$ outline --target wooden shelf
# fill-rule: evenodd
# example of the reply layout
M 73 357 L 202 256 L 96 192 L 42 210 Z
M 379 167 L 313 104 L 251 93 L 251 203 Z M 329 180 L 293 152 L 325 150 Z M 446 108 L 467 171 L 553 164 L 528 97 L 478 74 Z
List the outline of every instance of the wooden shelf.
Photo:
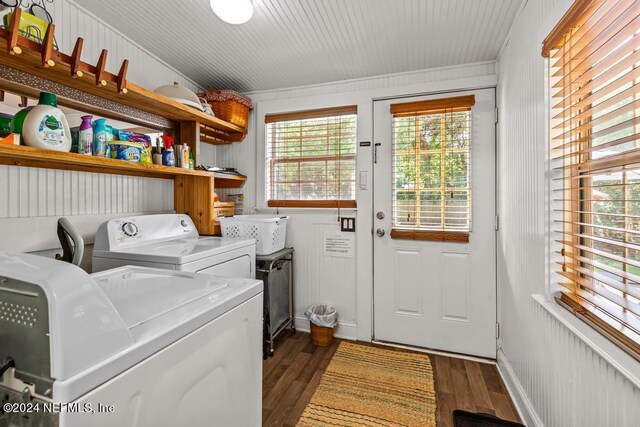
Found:
M 0 63 L 8 67 L 117 103 L 180 123 L 179 141 L 191 147 L 196 163 L 198 154 L 198 141 L 214 144 L 225 144 L 242 141 L 246 137 L 247 130 L 179 103 L 173 100 L 126 81 L 128 61 L 124 60 L 117 75 L 107 72 L 105 68 L 108 52 L 103 48 L 96 66 L 81 61 L 83 40 L 78 37 L 72 55 L 53 50 L 54 24 L 49 24 L 42 45 L 22 36 L 18 31 L 21 9 L 15 8 L 8 29 L 0 29 L 0 40 L 6 41 L 6 49 L 0 49 Z M 127 162 L 120 160 L 88 156 L 81 154 L 37 149 L 32 147 L 9 145 L 0 145 L 0 164 L 41 168 L 173 179 L 174 183 L 174 208 L 176 212 L 189 214 L 202 235 L 220 234 L 213 202 L 216 187 L 240 188 L 245 183 L 246 177 L 230 176 L 203 171 Z M 20 90 L 22 95 L 33 95 L 36 89 L 16 80 L 6 81 L 1 84 Z
M 243 140 L 246 135 L 246 131 L 242 136 L 242 138 L 238 140 L 234 140 L 232 136 L 228 135 L 216 128 L 209 126 L 208 124 L 200 123 L 200 141 L 203 142 L 215 145 L 220 145 L 229 144 L 235 142 L 239 142 Z
M 178 122 L 196 122 L 204 131 L 208 142 L 220 144 L 243 141 L 248 129 L 240 127 L 187 106 L 128 81 L 123 77 L 124 82 L 119 82 L 119 77 L 93 66 L 83 63 L 77 64 L 78 70 L 72 70 L 73 58 L 59 51 L 49 51 L 50 58 L 48 65 L 43 65 L 42 45 L 18 35 L 17 44 L 22 47 L 20 55 L 13 50 L 0 49 L 0 63 L 9 67 L 115 102 Z M 0 29 L 0 39 L 7 41 L 11 33 L 4 29 Z M 96 84 L 96 73 L 100 74 L 101 84 Z
M 215 184 L 216 188 L 238 188 L 242 187 L 245 183 L 247 179 L 246 177 L 237 176 L 225 174 L 215 173 L 213 175 L 215 179 Z
M 0 147 L 0 164 L 66 170 L 70 170 L 99 173 L 140 176 L 172 179 L 178 176 L 192 176 L 213 177 L 212 173 L 204 171 L 129 162 L 121 160 L 84 155 L 80 154 L 39 149 L 26 146 L 4 145 L 3 143 Z

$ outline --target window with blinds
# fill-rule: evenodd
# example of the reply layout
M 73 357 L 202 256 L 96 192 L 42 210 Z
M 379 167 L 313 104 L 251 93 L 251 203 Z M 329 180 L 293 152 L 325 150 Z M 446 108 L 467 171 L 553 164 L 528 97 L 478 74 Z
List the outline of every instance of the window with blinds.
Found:
M 273 207 L 294 207 L 355 208 L 356 134 L 357 106 L 342 107 L 269 115 L 265 116 L 267 153 L 266 158 L 266 181 L 267 205 Z
M 558 301 L 640 360 L 640 2 L 619 0 L 576 1 L 543 44 L 543 55 L 549 57 L 552 113 L 551 128 L 552 185 L 558 253 L 558 276 L 562 291 Z
M 405 239 L 468 242 L 471 225 L 471 186 L 470 182 L 471 108 L 476 101 L 473 95 L 450 98 L 395 104 L 390 107 L 393 122 L 392 173 L 393 227 L 390 237 Z

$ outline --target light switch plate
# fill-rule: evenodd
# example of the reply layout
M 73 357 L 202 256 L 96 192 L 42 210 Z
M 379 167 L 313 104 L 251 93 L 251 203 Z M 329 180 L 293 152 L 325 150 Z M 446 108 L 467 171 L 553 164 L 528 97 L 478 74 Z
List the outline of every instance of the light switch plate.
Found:
M 341 227 L 341 231 L 344 232 L 355 232 L 355 226 L 356 218 L 354 217 L 341 217 L 340 219 Z

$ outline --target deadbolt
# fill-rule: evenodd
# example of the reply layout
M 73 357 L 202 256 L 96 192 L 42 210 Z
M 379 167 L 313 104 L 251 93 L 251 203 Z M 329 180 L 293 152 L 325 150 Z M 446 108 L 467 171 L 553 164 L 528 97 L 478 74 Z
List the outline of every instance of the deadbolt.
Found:
M 376 217 L 381 220 L 385 218 L 385 214 L 381 211 L 379 211 L 378 213 L 377 211 Z
M 383 237 L 385 234 L 385 230 L 381 228 L 380 228 L 376 230 L 376 233 L 378 237 Z

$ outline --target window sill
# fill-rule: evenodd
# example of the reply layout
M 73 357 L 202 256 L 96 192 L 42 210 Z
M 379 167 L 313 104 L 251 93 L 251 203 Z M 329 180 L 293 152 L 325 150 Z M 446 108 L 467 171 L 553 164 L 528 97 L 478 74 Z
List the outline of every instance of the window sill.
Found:
M 554 301 L 547 301 L 543 295 L 537 294 L 532 294 L 532 298 L 539 304 L 549 313 L 573 333 L 622 375 L 630 381 L 635 387 L 640 389 L 640 363 L 627 353 L 609 340 L 604 336 Z
M 267 200 L 267 207 L 284 208 L 317 208 L 340 209 L 356 208 L 358 203 L 354 200 L 344 200 L 340 201 L 328 200 Z
M 308 213 L 336 213 L 338 209 L 336 208 L 303 208 L 281 207 L 255 206 L 254 209 L 257 212 L 261 212 L 272 213 L 277 212 Z M 340 210 L 342 212 L 356 212 L 359 210 L 356 208 L 349 208 L 341 207 Z

